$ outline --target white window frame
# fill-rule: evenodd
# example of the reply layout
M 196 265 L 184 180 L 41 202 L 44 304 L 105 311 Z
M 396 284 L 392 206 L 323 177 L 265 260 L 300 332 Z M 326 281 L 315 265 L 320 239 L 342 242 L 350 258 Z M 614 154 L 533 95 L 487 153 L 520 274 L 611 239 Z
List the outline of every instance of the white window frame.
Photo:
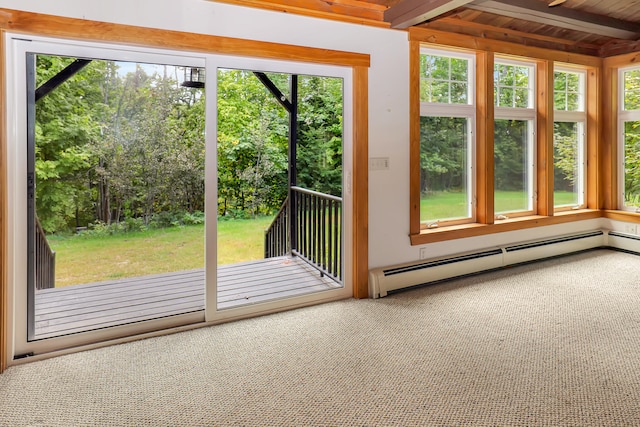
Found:
M 529 68 L 530 72 L 529 80 L 527 108 L 507 107 L 500 107 L 496 105 L 497 91 L 494 95 L 494 120 L 519 120 L 528 122 L 528 135 L 527 152 L 528 160 L 527 181 L 528 203 L 527 209 L 523 211 L 515 211 L 495 212 L 495 220 L 503 220 L 515 216 L 523 216 L 533 214 L 537 195 L 535 170 L 536 172 L 536 157 L 537 153 L 536 146 L 536 101 L 535 97 L 536 85 L 536 74 L 537 68 L 535 63 L 500 57 L 496 57 L 494 63 L 494 71 L 496 63 L 505 65 Z M 494 202 L 495 200 L 495 184 L 494 186 Z
M 353 73 L 351 67 L 258 58 L 121 45 L 108 42 L 79 41 L 11 33 L 7 32 L 2 41 L 7 48 L 3 52 L 8 63 L 7 72 L 3 77 L 7 88 L 7 107 L 8 163 L 8 195 L 9 253 L 7 274 L 10 280 L 7 330 L 11 331 L 8 341 L 9 359 L 24 354 L 41 354 L 62 351 L 72 348 L 89 348 L 103 342 L 110 342 L 151 333 L 164 333 L 170 329 L 187 325 L 212 325 L 225 321 L 281 311 L 290 308 L 344 299 L 353 295 L 353 235 L 349 231 L 353 229 L 353 122 Z M 210 70 L 233 67 L 261 71 L 343 78 L 343 231 L 343 286 L 332 290 L 297 296 L 224 310 L 217 310 L 217 262 L 216 258 L 217 228 L 217 209 L 206 209 L 205 231 L 206 235 L 206 277 L 205 310 L 197 312 L 32 341 L 27 340 L 27 252 L 25 236 L 27 232 L 26 154 L 26 104 L 24 75 L 26 77 L 25 50 L 39 54 L 62 55 L 132 62 L 164 63 L 194 67 L 205 67 Z M 205 202 L 207 206 L 217 206 L 217 119 L 216 72 L 208 73 L 206 104 L 206 133 L 205 176 L 208 186 Z M 26 49 L 22 43 L 34 43 Z
M 553 122 L 566 122 L 577 123 L 578 150 L 577 154 L 579 177 L 576 181 L 577 186 L 578 200 L 578 204 L 556 205 L 554 200 L 554 210 L 559 211 L 584 208 L 586 205 L 586 126 L 587 119 L 586 106 L 586 70 L 559 66 L 554 66 L 554 72 L 570 73 L 578 75 L 580 88 L 578 95 L 578 109 L 574 111 L 562 110 L 556 110 L 554 105 L 554 118 Z M 565 88 L 565 94 L 569 92 Z
M 625 83 L 624 76 L 627 71 L 640 70 L 640 66 L 635 65 L 618 69 L 618 139 L 617 143 L 618 147 L 618 170 L 617 174 L 618 188 L 618 210 L 640 213 L 640 207 L 625 205 L 625 122 L 640 121 L 640 109 L 634 110 L 625 110 Z
M 420 55 L 429 55 L 468 60 L 467 104 L 455 103 L 420 102 L 420 117 L 440 117 L 463 118 L 468 119 L 467 136 L 467 194 L 468 198 L 467 205 L 467 216 L 463 218 L 448 219 L 444 218 L 433 221 L 420 221 L 421 227 L 432 228 L 441 224 L 452 225 L 476 222 L 476 191 L 475 187 L 476 155 L 475 125 L 476 121 L 476 91 L 475 54 L 431 48 L 420 48 Z

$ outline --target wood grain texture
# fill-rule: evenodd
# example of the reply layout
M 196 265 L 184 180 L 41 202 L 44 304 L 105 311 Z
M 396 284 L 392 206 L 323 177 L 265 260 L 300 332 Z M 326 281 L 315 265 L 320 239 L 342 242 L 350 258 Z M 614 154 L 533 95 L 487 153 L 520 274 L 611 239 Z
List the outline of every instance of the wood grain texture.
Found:
M 313 17 L 373 26 L 386 27 L 390 27 L 389 23 L 383 21 L 383 13 L 386 7 L 361 1 L 353 0 L 336 0 L 332 1 L 328 0 L 324 1 L 314 0 L 209 0 L 213 1 L 288 13 L 292 13 L 305 16 Z
M 636 223 L 640 223 L 640 213 L 631 212 L 616 210 L 603 210 L 602 213 L 603 217 L 614 220 L 628 222 Z
M 409 47 L 410 63 L 409 61 L 410 87 L 409 99 L 410 129 L 409 164 L 410 178 L 410 234 L 414 234 L 419 233 L 421 227 L 420 220 L 420 200 L 421 196 L 420 185 L 420 96 L 420 43 L 416 41 L 409 41 Z
M 492 224 L 494 220 L 494 113 L 494 55 L 490 52 L 477 52 L 476 57 L 476 167 L 476 221 L 480 224 Z
M 0 9 L 0 28 L 9 31 L 47 36 L 95 41 L 114 42 L 132 45 L 198 52 L 203 52 L 286 60 L 341 66 L 369 66 L 369 55 L 339 51 L 233 38 L 140 27 L 48 15 L 5 9 Z
M 518 56 L 525 56 L 534 59 L 552 60 L 555 61 L 582 65 L 599 67 L 602 62 L 601 58 L 587 55 L 558 51 L 536 47 L 526 46 L 519 44 L 501 41 L 485 39 L 480 37 L 474 37 L 425 28 L 412 27 L 408 30 L 410 39 L 417 41 L 439 45 L 450 46 Z
M 571 211 L 559 213 L 553 216 L 528 216 L 509 219 L 493 224 L 468 224 L 459 226 L 455 226 L 439 229 L 423 230 L 418 234 L 412 234 L 410 237 L 412 245 L 418 245 L 446 241 L 487 235 L 553 225 L 598 218 L 602 217 L 602 211 L 598 210 L 583 210 L 579 211 Z
M 426 21 L 440 16 L 460 7 L 472 2 L 474 0 L 401 0 L 396 4 L 385 11 L 384 16 L 385 21 L 390 22 L 392 28 L 403 29 Z
M 4 371 L 7 365 L 8 333 L 7 327 L 8 323 L 7 314 L 8 316 L 8 278 L 7 274 L 8 260 L 8 226 L 7 222 L 8 208 L 7 202 L 8 198 L 7 155 L 6 112 L 6 100 L 3 94 L 0 98 L 0 374 Z M 6 93 L 5 86 L 5 32 L 0 29 L 0 94 Z
M 536 141 L 537 147 L 536 156 L 537 207 L 533 207 L 538 215 L 550 216 L 554 215 L 554 156 L 553 143 L 554 121 L 553 115 L 554 109 L 554 100 L 553 96 L 554 84 L 554 66 L 553 61 L 538 61 L 536 77 L 537 99 Z
M 589 68 L 587 71 L 586 84 L 586 109 L 587 113 L 586 134 L 586 158 L 587 162 L 586 169 L 586 206 L 590 209 L 603 209 L 603 199 L 604 187 L 612 184 L 606 184 L 605 180 L 601 179 L 603 167 L 600 143 L 602 140 L 604 119 L 602 121 L 602 111 L 611 107 L 604 105 L 604 100 L 601 95 L 603 88 L 602 84 L 601 71 L 599 68 Z
M 607 37 L 634 40 L 638 37 L 638 25 L 634 22 L 625 21 L 604 15 L 598 15 L 575 9 L 564 7 L 551 8 L 544 2 L 536 0 L 488 0 L 481 3 L 469 5 L 469 8 L 508 17 L 516 18 L 545 25 L 551 24 L 557 27 L 585 33 L 592 33 Z
M 354 107 L 353 130 L 353 174 L 352 179 L 353 223 L 352 227 L 353 249 L 353 294 L 355 298 L 365 298 L 369 297 L 368 274 L 368 252 L 369 248 L 368 241 L 368 217 L 369 213 L 368 204 L 368 97 L 369 90 L 368 68 L 364 67 L 354 67 L 353 74 L 353 103 Z
M 601 88 L 602 100 L 601 106 L 602 110 L 602 116 L 600 146 L 599 154 L 601 155 L 599 183 L 602 199 L 598 207 L 605 209 L 618 209 L 618 152 L 617 148 L 618 132 L 618 67 L 629 64 L 620 63 L 615 59 L 605 59 L 602 69 L 603 76 L 603 80 Z
M 130 278 L 41 290 L 35 295 L 35 339 L 40 339 L 110 327 L 204 310 L 205 298 L 205 275 L 203 269 L 198 269 Z M 217 288 L 217 309 L 222 310 L 341 288 L 337 283 L 325 276 L 320 276 L 319 272 L 297 257 L 277 257 L 255 261 L 219 266 Z

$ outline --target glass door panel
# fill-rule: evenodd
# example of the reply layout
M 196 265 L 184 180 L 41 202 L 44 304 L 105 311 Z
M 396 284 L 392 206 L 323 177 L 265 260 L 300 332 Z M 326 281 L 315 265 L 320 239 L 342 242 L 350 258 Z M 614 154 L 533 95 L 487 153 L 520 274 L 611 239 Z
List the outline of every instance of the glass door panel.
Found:
M 309 72 L 317 68 L 307 65 L 241 60 L 224 58 L 215 64 L 215 82 L 217 153 L 217 205 L 215 294 L 210 300 L 215 312 L 208 319 L 232 317 L 252 312 L 275 310 L 305 301 L 329 297 L 334 292 L 344 293 L 343 175 L 345 132 L 345 76 Z
M 29 341 L 37 340 L 204 310 L 204 206 L 205 98 L 202 86 L 190 80 L 193 68 L 162 63 L 122 61 L 60 55 L 29 53 L 27 57 L 29 107 L 27 169 L 29 187 L 28 268 Z

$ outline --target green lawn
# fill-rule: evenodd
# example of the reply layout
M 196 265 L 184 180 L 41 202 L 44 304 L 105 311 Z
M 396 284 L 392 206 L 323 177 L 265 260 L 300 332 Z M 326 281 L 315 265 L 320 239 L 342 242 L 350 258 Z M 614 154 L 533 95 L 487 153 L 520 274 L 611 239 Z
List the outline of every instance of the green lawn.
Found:
M 426 222 L 446 218 L 461 218 L 466 217 L 466 207 L 465 194 L 457 192 L 436 192 L 422 197 L 420 210 L 421 214 L 421 221 Z M 495 191 L 495 212 L 505 212 L 526 209 L 526 204 L 524 192 L 514 191 Z M 559 205 L 572 204 L 574 195 L 572 192 L 562 192 L 558 191 L 554 193 L 555 204 Z
M 196 225 L 101 236 L 49 236 L 49 242 L 56 254 L 56 287 L 122 278 L 200 268 L 204 267 L 204 225 Z M 220 264 L 227 264 L 263 258 L 264 231 L 271 222 L 271 217 L 263 217 L 253 220 L 219 221 L 218 242 L 218 259 Z

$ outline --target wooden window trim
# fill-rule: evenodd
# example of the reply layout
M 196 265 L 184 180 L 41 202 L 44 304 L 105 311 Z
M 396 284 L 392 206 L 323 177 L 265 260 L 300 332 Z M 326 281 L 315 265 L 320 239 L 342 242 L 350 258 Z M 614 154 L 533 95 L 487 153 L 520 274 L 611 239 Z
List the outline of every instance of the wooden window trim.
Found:
M 9 331 L 8 330 L 8 320 L 6 316 L 8 304 L 8 267 L 7 263 L 8 259 L 8 225 L 7 221 L 8 213 L 8 187 L 7 164 L 7 138 L 6 131 L 0 131 L 0 374 L 7 368 L 7 355 Z M 6 65 L 4 60 L 0 58 L 0 94 L 6 94 L 6 75 L 5 73 Z M 7 129 L 6 124 L 6 104 L 4 96 L 0 96 L 0 129 Z M 5 42 L 4 31 L 0 29 L 0 54 L 1 58 L 5 58 Z
M 370 67 L 370 55 L 366 54 L 348 52 L 234 38 L 118 24 L 55 16 L 0 8 L 0 29 L 11 32 L 63 38 L 68 38 L 86 41 L 98 41 L 177 50 L 188 50 L 192 52 L 214 53 L 272 59 L 297 61 L 329 65 L 356 67 Z
M 214 0 L 216 1 L 236 5 L 296 14 L 318 18 L 388 28 L 392 25 L 384 20 L 384 12 L 387 6 L 371 3 L 360 2 L 356 0 L 347 0 L 328 2 L 321 2 L 306 0 L 297 0 L 295 3 L 290 0 Z
M 532 215 L 501 220 L 492 224 L 482 224 L 478 223 L 424 230 L 416 234 L 410 234 L 411 245 L 420 245 L 459 239 L 493 234 L 552 225 L 597 218 L 602 217 L 603 213 L 599 210 L 583 209 L 574 211 L 558 212 L 553 216 Z
M 599 167 L 599 163 L 598 142 L 600 138 L 599 120 L 600 112 L 600 100 L 598 88 L 600 87 L 599 74 L 599 69 L 590 67 L 576 66 L 573 64 L 565 64 L 555 63 L 553 71 L 555 77 L 555 71 L 568 72 L 576 72 L 583 73 L 585 79 L 584 84 L 584 111 L 577 111 L 576 121 L 584 124 L 584 142 L 585 157 L 583 185 L 585 186 L 583 204 L 577 208 L 598 209 L 598 183 L 597 179 Z M 571 206 L 563 206 L 559 207 L 555 206 L 555 212 L 561 212 L 575 209 Z M 552 86 L 552 99 L 554 99 L 553 91 L 555 86 Z M 553 111 L 555 112 L 555 105 L 552 100 Z M 556 122 L 555 116 L 553 122 Z M 551 136 L 553 139 L 553 132 Z
M 537 199 L 536 199 L 538 215 L 553 216 L 555 212 L 554 207 L 554 152 L 553 148 L 554 114 L 554 99 L 553 95 L 554 85 L 554 62 L 548 61 L 537 61 L 536 72 L 537 105 L 536 118 L 537 157 L 536 164 Z
M 470 121 L 473 127 L 475 126 L 477 105 L 474 92 L 473 102 L 469 104 L 442 103 L 432 102 L 423 102 L 418 95 L 419 123 L 423 117 L 449 117 L 464 118 Z M 469 66 L 468 70 L 475 72 L 475 61 L 476 57 L 475 53 L 459 50 L 428 49 L 426 52 L 421 45 L 419 55 L 421 56 L 425 54 L 451 58 L 462 58 L 469 61 L 474 67 Z M 475 207 L 472 207 L 472 211 L 470 216 L 456 219 L 446 218 L 423 222 L 420 218 L 420 229 L 429 229 L 443 226 L 446 227 L 454 225 L 467 224 L 476 222 L 475 215 Z M 472 144 L 468 142 L 467 147 L 474 151 L 473 158 L 475 158 L 475 127 L 473 130 Z M 421 127 L 419 124 L 417 137 L 418 149 L 417 159 L 421 156 L 420 150 L 421 140 L 420 133 Z M 472 180 L 474 188 L 466 194 L 476 200 L 475 189 L 476 191 L 475 175 Z M 418 91 L 421 92 L 421 84 L 422 76 L 418 67 Z M 421 193 L 418 187 L 418 212 L 420 215 Z M 468 84 L 475 89 L 475 77 L 467 80 Z M 418 176 L 420 177 L 421 172 L 418 164 Z M 461 109 L 465 114 L 460 114 Z M 472 199 L 471 203 L 475 205 Z M 472 170 L 476 170 L 475 166 Z
M 600 180 L 603 174 L 611 176 L 612 166 L 602 154 L 600 145 L 601 137 L 599 125 L 603 122 L 601 112 L 607 110 L 606 95 L 600 96 L 602 59 L 583 55 L 569 54 L 538 48 L 530 48 L 503 42 L 490 41 L 433 30 L 414 28 L 409 30 L 410 48 L 410 175 L 410 245 L 418 245 L 571 222 L 602 217 L 603 184 Z M 476 53 L 476 204 L 476 222 L 471 224 L 447 225 L 429 229 L 421 228 L 419 217 L 420 200 L 419 185 L 419 149 L 420 145 L 419 124 L 419 52 L 422 44 L 442 49 L 461 48 L 474 49 Z M 496 54 L 514 56 L 536 64 L 536 183 L 538 196 L 535 202 L 533 214 L 512 215 L 507 219 L 496 221 L 493 192 L 494 173 L 493 169 L 494 121 L 493 68 Z M 587 70 L 586 130 L 587 134 L 586 205 L 585 209 L 555 210 L 553 199 L 553 127 L 548 125 L 553 122 L 553 75 L 554 62 L 560 62 L 564 65 L 576 66 Z M 638 59 L 638 55 L 628 57 Z
M 543 82 L 547 75 L 544 69 L 539 72 L 538 66 L 546 61 L 536 61 L 528 58 L 499 56 L 496 61 L 495 56 L 492 72 L 489 78 L 494 79 L 495 64 L 496 62 L 512 66 L 522 66 L 533 70 L 534 76 L 528 79 L 533 82 L 533 108 L 513 107 L 499 107 L 495 105 L 496 101 L 492 91 L 491 100 L 494 113 L 494 125 L 496 120 L 520 120 L 532 123 L 532 130 L 530 127 L 531 139 L 527 143 L 533 150 L 532 160 L 534 160 L 534 166 L 530 172 L 534 174 L 532 187 L 528 198 L 531 202 L 531 210 L 526 210 L 498 213 L 496 217 L 497 222 L 515 218 L 529 217 L 533 215 L 546 215 L 546 211 L 540 213 L 538 205 L 540 199 L 536 195 L 538 191 L 538 185 L 545 180 L 544 175 L 540 181 L 539 174 L 540 156 L 545 160 L 547 150 L 545 146 L 546 140 L 544 134 L 540 134 L 536 128 L 540 115 L 540 98 L 544 102 L 545 94 L 537 87 L 540 80 L 539 75 L 541 75 Z M 492 181 L 491 192 L 487 197 L 495 200 L 495 181 Z M 495 166 L 492 162 L 493 169 L 495 175 Z M 489 155 L 493 158 L 493 150 Z M 476 165 L 477 169 L 481 168 Z
M 6 32 L 82 40 L 125 44 L 140 46 L 254 57 L 352 67 L 354 80 L 353 104 L 354 114 L 353 144 L 354 154 L 352 191 L 353 197 L 353 297 L 365 299 L 368 295 L 368 101 L 368 69 L 370 65 L 370 55 L 365 54 L 241 39 L 117 24 L 64 17 L 0 8 L 0 34 L 2 38 L 0 68 L 1 91 L 0 108 L 0 129 L 5 129 L 6 107 L 4 70 L 6 66 L 5 61 L 4 37 Z M 0 364 L 0 372 L 7 366 L 8 334 L 7 330 L 8 280 L 6 270 L 8 243 L 7 239 L 8 227 L 6 220 L 7 204 L 6 134 L 3 130 L 0 134 L 0 272 Z

